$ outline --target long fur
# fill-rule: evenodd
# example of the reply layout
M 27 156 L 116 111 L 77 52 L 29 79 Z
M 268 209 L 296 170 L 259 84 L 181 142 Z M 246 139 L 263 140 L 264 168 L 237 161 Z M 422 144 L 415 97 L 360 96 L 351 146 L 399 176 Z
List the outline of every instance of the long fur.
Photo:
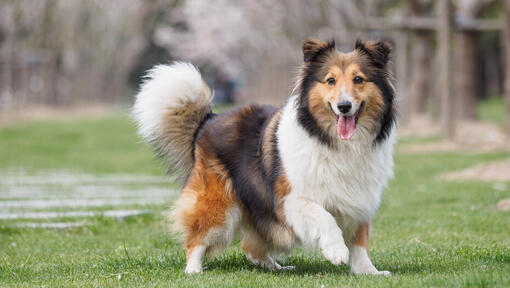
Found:
M 133 109 L 133 114 L 139 126 L 139 134 L 149 142 L 153 143 L 159 155 L 167 161 L 170 169 L 182 176 L 186 176 L 192 168 L 193 162 L 193 145 L 195 134 L 201 123 L 211 115 L 211 109 L 210 105 L 213 98 L 212 91 L 203 80 L 198 70 L 190 63 L 176 62 L 171 65 L 158 65 L 149 71 L 136 99 Z
M 201 273 L 203 257 L 219 252 L 229 245 L 237 234 L 241 234 L 241 248 L 251 262 L 269 269 L 284 269 L 272 258 L 272 254 L 289 253 L 296 244 L 319 249 L 327 260 L 336 265 L 349 263 L 352 272 L 357 274 L 388 275 L 388 271 L 378 271 L 369 259 L 368 242 L 370 223 L 380 204 L 382 193 L 393 173 L 393 146 L 395 135 L 394 91 L 387 65 L 391 48 L 385 43 L 357 42 L 355 50 L 350 53 L 337 52 L 333 41 L 308 40 L 303 43 L 304 61 L 295 93 L 282 108 L 262 105 L 251 105 L 235 108 L 213 117 L 210 108 L 212 93 L 193 66 L 185 63 L 155 66 L 137 97 L 134 113 L 139 125 L 141 135 L 154 144 L 158 151 L 186 176 L 185 185 L 170 214 L 176 231 L 182 233 L 188 257 L 186 273 Z M 341 116 L 333 109 L 346 94 L 358 109 L 354 133 L 349 140 L 341 140 L 337 127 Z M 339 85 L 328 85 L 328 77 L 336 77 Z M 365 77 L 364 82 L 354 84 L 354 77 Z

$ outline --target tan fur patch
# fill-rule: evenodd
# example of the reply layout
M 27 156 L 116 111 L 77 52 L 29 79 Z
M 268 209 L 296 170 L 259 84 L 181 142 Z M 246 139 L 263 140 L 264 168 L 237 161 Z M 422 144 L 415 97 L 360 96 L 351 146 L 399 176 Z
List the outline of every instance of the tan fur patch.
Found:
M 276 213 L 280 223 L 286 223 L 285 216 L 283 210 L 283 199 L 291 192 L 291 188 L 290 183 L 285 175 L 283 168 L 282 169 L 282 173 L 277 179 L 274 187 L 277 206 L 276 209 Z M 283 224 L 279 225 L 275 225 L 272 228 L 272 238 L 275 239 L 276 244 L 280 249 L 287 250 L 291 249 L 295 241 L 293 231 L 287 226 Z
M 170 166 L 182 175 L 187 175 L 191 169 L 193 164 L 192 152 L 193 146 L 194 133 L 198 128 L 203 119 L 211 112 L 210 104 L 212 97 L 205 97 L 199 97 L 196 102 L 184 102 L 167 109 L 163 117 L 155 142 L 160 154 L 167 156 L 167 160 L 171 162 Z M 208 91 L 203 91 L 204 95 L 211 93 Z
M 266 257 L 269 253 L 270 249 L 266 242 L 259 234 L 252 225 L 252 224 L 245 220 L 244 222 L 243 220 L 242 233 L 241 248 L 246 255 L 250 257 L 254 260 L 260 262 L 266 259 Z
M 197 146 L 195 155 L 196 161 L 192 171 L 179 199 L 176 202 L 173 210 L 170 216 L 174 223 L 173 229 L 184 234 L 184 245 L 188 252 L 198 245 L 200 245 L 211 229 L 225 225 L 228 210 L 235 205 L 235 196 L 231 187 L 228 183 L 226 170 L 220 166 L 219 161 L 205 158 L 201 147 Z
M 282 200 L 282 199 L 290 193 L 291 189 L 290 183 L 285 174 L 285 172 L 282 167 L 282 172 L 281 174 L 277 179 L 275 183 L 275 192 L 277 200 L 278 201 Z
M 333 98 L 334 93 L 327 88 L 321 83 L 317 83 L 314 87 L 310 92 L 309 97 L 309 107 L 310 111 L 319 124 L 324 127 L 325 131 L 329 131 L 332 136 L 335 135 L 336 127 L 337 123 L 335 114 L 331 110 L 329 101 Z
M 369 248 L 369 240 L 370 228 L 370 224 L 369 222 L 365 222 L 361 224 L 360 225 L 355 235 L 354 244 L 361 247 L 365 248 L 369 257 L 370 257 Z
M 270 171 L 274 163 L 275 147 L 273 147 L 273 138 L 276 132 L 281 114 L 281 111 L 278 111 L 271 119 L 266 128 L 264 132 L 263 138 L 262 151 L 261 159 L 265 170 Z
M 326 71 L 325 76 L 313 86 L 309 93 L 309 98 L 308 98 L 310 110 L 320 125 L 333 136 L 336 136 L 336 131 L 337 119 L 331 108 L 337 105 L 340 100 L 343 93 L 350 94 L 358 107 L 363 102 L 366 104 L 364 110 L 360 116 L 358 122 L 370 131 L 374 132 L 379 118 L 384 108 L 384 101 L 381 92 L 375 83 L 369 81 L 366 76 L 362 71 L 361 66 L 365 64 L 363 59 L 355 51 L 350 53 L 344 53 L 338 52 L 327 61 L 324 64 Z M 362 77 L 363 82 L 356 84 L 353 81 L 356 76 Z M 334 85 L 330 85 L 326 82 L 330 78 L 334 78 L 336 82 Z
M 363 112 L 360 116 L 358 123 L 360 125 L 362 125 L 373 131 L 377 125 L 377 121 L 379 121 L 380 116 L 383 112 L 384 106 L 384 101 L 379 88 L 375 84 L 370 82 L 366 84 L 367 86 L 364 91 L 365 95 L 365 107 Z

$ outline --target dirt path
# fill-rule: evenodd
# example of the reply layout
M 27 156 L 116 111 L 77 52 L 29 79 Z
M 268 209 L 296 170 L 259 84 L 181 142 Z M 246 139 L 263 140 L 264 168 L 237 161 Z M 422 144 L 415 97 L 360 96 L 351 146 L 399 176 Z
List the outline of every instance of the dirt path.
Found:
M 481 164 L 461 170 L 445 173 L 438 176 L 439 179 L 446 180 L 470 180 L 493 181 L 510 182 L 510 159 L 505 159 L 507 160 L 497 162 L 487 163 Z
M 455 181 L 472 180 L 489 181 L 493 182 L 493 189 L 500 191 L 510 191 L 510 185 L 503 182 L 510 182 L 510 158 L 502 161 L 482 164 L 456 171 L 446 173 L 438 175 L 438 179 L 445 180 L 457 180 Z M 501 200 L 496 205 L 495 209 L 502 211 L 510 211 L 510 198 Z
M 496 151 L 510 151 L 510 140 L 505 134 L 503 128 L 497 125 L 489 123 L 485 123 L 474 121 L 463 121 L 457 126 L 456 135 L 453 140 L 446 140 L 404 145 L 399 150 L 404 153 L 422 153 L 445 152 L 456 152 L 479 153 L 484 153 Z M 401 127 L 398 132 L 399 137 L 421 137 L 441 135 L 441 131 L 437 123 L 427 116 L 421 116 L 414 117 L 405 127 Z
M 123 107 L 118 107 L 111 105 L 93 105 L 88 104 L 80 106 L 56 108 L 40 107 L 32 107 L 20 109 L 16 109 L 0 110 L 0 128 L 6 126 L 12 125 L 28 121 L 35 121 L 71 119 L 77 117 L 98 117 L 110 114 L 113 112 L 123 111 Z

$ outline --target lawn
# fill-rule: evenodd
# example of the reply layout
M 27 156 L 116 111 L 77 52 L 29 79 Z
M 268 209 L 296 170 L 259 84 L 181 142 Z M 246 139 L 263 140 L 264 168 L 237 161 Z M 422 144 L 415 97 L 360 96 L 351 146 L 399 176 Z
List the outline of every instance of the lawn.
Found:
M 25 189 L 53 197 L 62 194 L 64 198 L 78 195 L 107 197 L 99 192 L 108 187 L 106 194 L 147 188 L 149 194 L 164 195 L 149 203 L 124 203 L 119 206 L 74 207 L 73 210 L 104 211 L 114 209 L 136 209 L 148 212 L 124 217 L 109 217 L 98 215 L 91 217 L 65 216 L 55 219 L 36 218 L 29 221 L 37 223 L 85 221 L 86 225 L 61 229 L 22 227 L 23 219 L 0 219 L 0 287 L 67 287 L 71 286 L 172 287 L 431 287 L 510 287 L 510 213 L 496 210 L 495 205 L 499 200 L 510 197 L 510 188 L 501 189 L 488 182 L 442 182 L 434 177 L 439 173 L 464 168 L 482 162 L 494 161 L 510 157 L 509 153 L 469 154 L 446 153 L 440 154 L 396 154 L 396 176 L 385 193 L 380 211 L 375 217 L 371 241 L 371 256 L 377 268 L 394 272 L 391 277 L 350 276 L 347 267 L 334 267 L 318 254 L 297 249 L 284 264 L 297 266 L 293 271 L 273 272 L 253 267 L 243 255 L 237 242 L 221 256 L 206 262 L 204 274 L 189 276 L 184 274 L 185 254 L 172 234 L 168 233 L 161 215 L 178 193 L 178 186 L 165 176 L 165 170 L 135 134 L 135 127 L 125 114 L 113 114 L 106 117 L 26 123 L 0 128 L 0 214 L 17 213 L 18 209 L 3 205 L 11 199 L 26 199 L 12 192 Z M 36 184 L 12 183 L 8 181 L 11 174 L 17 177 L 41 176 Z M 74 175 L 89 175 L 77 182 L 53 181 L 74 179 Z M 71 171 L 75 174 L 58 175 L 53 171 Z M 417 139 L 405 139 L 400 143 L 414 143 Z M 44 212 L 47 208 L 35 207 L 33 211 Z M 110 183 L 126 178 L 132 182 Z M 125 178 L 104 178 L 124 174 Z M 99 184 L 89 183 L 95 179 L 103 181 Z M 140 176 L 153 178 L 135 181 Z M 168 184 L 159 179 L 168 179 Z

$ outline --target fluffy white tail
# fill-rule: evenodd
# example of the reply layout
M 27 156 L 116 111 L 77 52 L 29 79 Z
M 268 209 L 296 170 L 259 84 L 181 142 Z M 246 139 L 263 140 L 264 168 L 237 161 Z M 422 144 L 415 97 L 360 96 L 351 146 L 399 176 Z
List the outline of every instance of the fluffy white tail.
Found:
M 188 174 L 193 164 L 193 143 L 196 131 L 204 120 L 211 112 L 210 106 L 213 96 L 212 91 L 203 80 L 198 69 L 189 63 L 176 62 L 171 65 L 157 65 L 148 72 L 146 79 L 136 97 L 136 101 L 133 108 L 133 114 L 138 124 L 139 134 L 154 145 L 159 153 L 169 164 L 171 169 L 183 176 Z

